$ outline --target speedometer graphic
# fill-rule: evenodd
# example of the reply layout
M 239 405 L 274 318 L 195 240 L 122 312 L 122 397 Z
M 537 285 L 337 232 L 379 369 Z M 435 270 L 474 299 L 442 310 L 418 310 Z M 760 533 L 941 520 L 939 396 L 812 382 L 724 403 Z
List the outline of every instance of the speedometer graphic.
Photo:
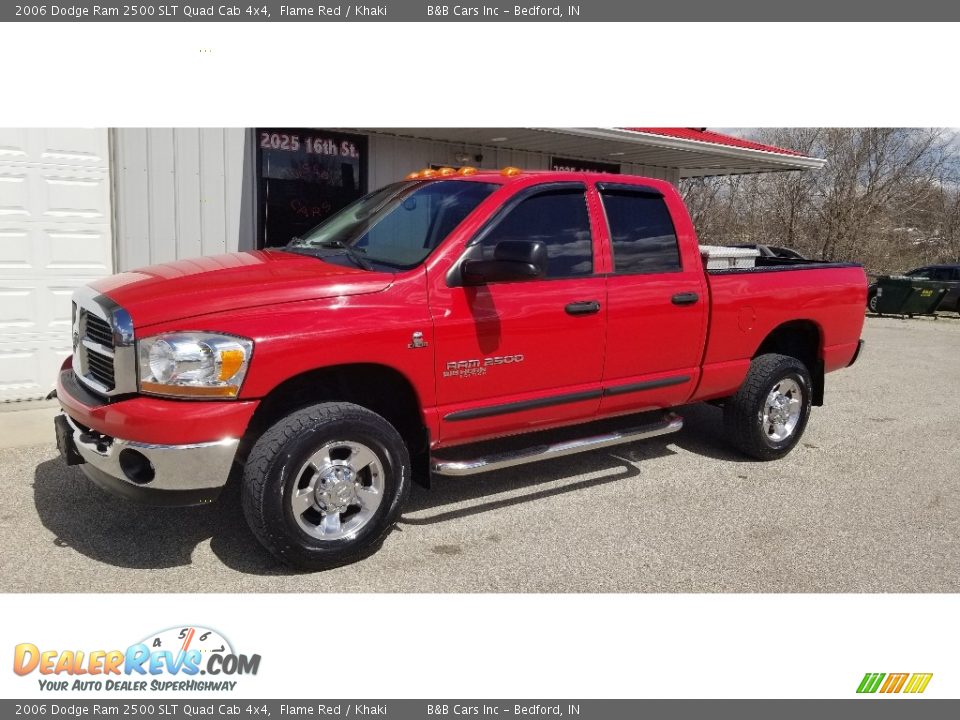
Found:
M 147 645 L 152 651 L 165 650 L 176 654 L 193 650 L 199 651 L 203 656 L 213 653 L 234 654 L 233 649 L 229 641 L 217 631 L 203 626 L 182 626 L 169 628 L 153 634 L 145 638 L 141 642 Z

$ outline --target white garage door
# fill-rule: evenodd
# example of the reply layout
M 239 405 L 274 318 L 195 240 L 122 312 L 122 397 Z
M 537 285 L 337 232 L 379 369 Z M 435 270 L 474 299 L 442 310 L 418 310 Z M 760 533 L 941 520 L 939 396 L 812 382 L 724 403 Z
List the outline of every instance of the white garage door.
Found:
M 107 129 L 0 129 L 0 401 L 22 400 L 43 397 L 52 389 L 57 369 L 70 352 L 71 296 L 73 288 L 113 272 L 111 224 L 108 137 Z

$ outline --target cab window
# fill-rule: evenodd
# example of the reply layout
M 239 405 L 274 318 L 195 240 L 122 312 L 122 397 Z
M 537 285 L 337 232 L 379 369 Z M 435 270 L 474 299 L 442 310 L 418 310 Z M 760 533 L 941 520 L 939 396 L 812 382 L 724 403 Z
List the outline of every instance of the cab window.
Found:
M 603 188 L 600 193 L 610 233 L 615 272 L 622 274 L 648 274 L 680 272 L 681 266 L 677 237 L 670 213 L 662 196 L 658 193 L 629 189 L 613 189 Z
M 505 214 L 482 238 L 482 257 L 486 260 L 493 260 L 495 244 L 507 240 L 541 241 L 546 245 L 548 253 L 547 278 L 579 277 L 592 274 L 594 265 L 591 229 L 584 188 L 565 188 L 542 192 L 522 200 Z

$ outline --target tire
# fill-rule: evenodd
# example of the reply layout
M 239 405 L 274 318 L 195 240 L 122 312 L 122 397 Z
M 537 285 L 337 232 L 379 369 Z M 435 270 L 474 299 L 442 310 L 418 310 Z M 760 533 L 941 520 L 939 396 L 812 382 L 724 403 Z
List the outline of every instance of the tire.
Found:
M 764 354 L 753 360 L 745 380 L 737 392 L 724 406 L 724 422 L 727 435 L 733 446 L 750 457 L 766 461 L 782 458 L 789 453 L 803 435 L 810 414 L 812 385 L 808 369 L 799 359 L 779 354 Z M 793 398 L 799 401 L 796 418 L 779 426 L 767 421 L 772 418 L 793 417 Z M 778 395 L 788 399 L 783 407 L 771 408 L 769 404 L 774 397 L 775 387 Z M 777 403 L 784 402 L 777 397 Z
M 244 470 L 242 486 L 242 507 L 248 524 L 259 542 L 284 564 L 306 570 L 328 569 L 364 558 L 377 550 L 393 527 L 410 492 L 411 466 L 407 447 L 394 427 L 378 414 L 352 403 L 321 403 L 290 414 L 270 428 L 253 446 Z
M 867 307 L 869 311 L 874 314 L 879 314 L 879 299 L 878 294 L 876 289 L 874 289 L 869 292 L 868 296 Z

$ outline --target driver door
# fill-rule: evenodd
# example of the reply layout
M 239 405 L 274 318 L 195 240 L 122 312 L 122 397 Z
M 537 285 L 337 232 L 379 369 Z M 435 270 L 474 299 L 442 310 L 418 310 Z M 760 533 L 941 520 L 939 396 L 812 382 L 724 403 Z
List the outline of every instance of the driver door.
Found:
M 587 189 L 582 183 L 557 183 L 519 191 L 492 217 L 468 245 L 463 259 L 492 259 L 496 244 L 506 240 L 542 241 L 548 248 L 548 268 L 541 279 L 492 283 L 470 287 L 463 286 L 455 267 L 446 278 L 432 278 L 430 303 L 435 325 L 435 366 L 441 444 L 450 444 L 588 419 L 598 413 L 605 341 L 605 279 L 597 274 L 599 251 L 587 201 Z

